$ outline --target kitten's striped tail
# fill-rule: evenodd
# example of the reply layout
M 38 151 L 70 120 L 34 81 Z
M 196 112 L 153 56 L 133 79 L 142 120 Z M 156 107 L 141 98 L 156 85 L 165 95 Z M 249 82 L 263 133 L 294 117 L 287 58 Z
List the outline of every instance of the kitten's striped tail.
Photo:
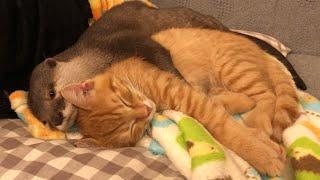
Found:
M 299 108 L 297 90 L 294 82 L 290 74 L 286 68 L 274 57 L 268 54 L 266 54 L 268 62 L 268 71 L 269 77 L 275 92 L 276 97 L 275 114 L 272 123 L 273 129 L 273 133 L 272 138 L 280 142 L 282 139 L 282 134 L 283 130 L 289 126 L 298 118 L 299 114 Z

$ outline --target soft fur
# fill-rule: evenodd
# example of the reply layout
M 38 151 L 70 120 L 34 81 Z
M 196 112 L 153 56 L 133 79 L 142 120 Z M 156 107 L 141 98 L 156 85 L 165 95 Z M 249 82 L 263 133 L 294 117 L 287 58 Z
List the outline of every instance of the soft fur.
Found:
M 173 109 L 185 113 L 198 119 L 220 142 L 236 152 L 259 170 L 273 174 L 277 174 L 280 169 L 280 165 L 271 163 L 276 169 L 271 172 L 262 168 L 260 162 L 259 151 L 265 151 L 264 146 L 275 150 L 276 145 L 262 133 L 258 133 L 254 130 L 246 130 L 245 136 L 239 131 L 242 127 L 231 121 L 227 112 L 245 111 L 246 107 L 253 107 L 252 101 L 242 98 L 244 93 L 255 101 L 255 107 L 248 113 L 245 121 L 248 126 L 258 128 L 280 141 L 283 129 L 291 125 L 299 114 L 297 93 L 292 79 L 283 66 L 253 43 L 245 38 L 229 33 L 214 30 L 210 30 L 187 28 L 189 29 L 173 29 L 162 31 L 152 36 L 152 39 L 170 51 L 174 65 L 192 88 L 172 74 L 161 71 L 146 63 L 140 58 L 130 58 L 114 65 L 102 75 L 79 84 L 73 84 L 63 89 L 62 96 L 68 101 L 81 108 L 78 120 L 82 131 L 86 138 L 77 143 L 99 145 L 110 147 L 120 147 L 133 145 L 142 137 L 150 119 L 156 110 Z M 247 141 L 257 135 L 260 141 L 250 140 L 251 147 L 253 142 L 262 145 L 253 151 L 245 148 Z M 275 154 L 282 154 L 278 146 Z M 237 107 L 231 106 L 234 104 L 241 104 Z M 214 95 L 210 100 L 207 95 Z M 267 152 L 263 158 L 270 156 Z M 227 111 L 223 108 L 223 104 L 227 107 Z M 239 106 L 245 108 L 238 110 Z
M 248 126 L 261 129 L 269 135 L 273 135 L 273 138 L 280 142 L 283 130 L 287 127 L 292 124 L 299 114 L 297 92 L 292 78 L 281 64 L 274 60 L 272 56 L 263 51 L 256 45 L 247 39 L 235 34 L 214 30 L 196 29 L 189 28 L 187 29 L 173 29 L 163 31 L 152 36 L 153 39 L 170 51 L 174 65 L 179 71 L 185 80 L 195 88 L 203 92 L 216 95 L 222 93 L 227 90 L 234 92 L 243 93 L 255 100 L 256 104 L 255 108 L 248 113 L 245 121 Z

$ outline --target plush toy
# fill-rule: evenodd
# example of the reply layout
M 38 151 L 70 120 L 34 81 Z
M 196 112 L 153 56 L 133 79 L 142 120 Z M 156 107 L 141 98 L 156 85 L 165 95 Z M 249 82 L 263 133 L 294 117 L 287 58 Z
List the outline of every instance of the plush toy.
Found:
M 11 104 L 11 108 L 17 113 L 18 117 L 22 120 L 28 125 L 28 129 L 29 131 L 33 136 L 34 137 L 44 139 L 64 139 L 65 137 L 64 133 L 57 131 L 50 130 L 49 128 L 45 126 L 36 118 L 33 115 L 28 107 L 27 102 L 27 92 L 23 91 L 14 91 L 9 97 Z
M 283 134 L 284 143 L 287 148 L 287 153 L 291 160 L 292 165 L 295 170 L 295 179 L 300 180 L 320 180 L 320 103 L 317 99 L 310 95 L 306 93 L 300 92 L 300 101 L 302 106 L 304 110 L 303 115 L 301 115 L 294 125 L 286 129 Z
M 27 104 L 27 92 L 23 91 L 16 91 L 11 94 L 10 93 L 9 99 L 11 103 L 11 108 L 17 113 L 18 117 L 28 125 L 28 129 L 30 133 L 31 133 L 33 137 L 43 139 L 65 139 L 66 135 L 60 131 L 55 131 L 50 129 L 38 120 L 31 112 Z M 77 139 L 81 138 L 81 135 L 73 128 L 71 128 L 67 135 L 68 138 L 71 139 Z

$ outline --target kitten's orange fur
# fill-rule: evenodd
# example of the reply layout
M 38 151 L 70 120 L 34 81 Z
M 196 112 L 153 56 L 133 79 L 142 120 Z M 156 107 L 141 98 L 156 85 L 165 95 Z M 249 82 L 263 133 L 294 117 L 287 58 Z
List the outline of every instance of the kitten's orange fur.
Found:
M 212 30 L 196 29 L 171 29 L 155 34 L 152 38 L 170 51 L 175 66 L 191 87 L 181 81 L 171 74 L 162 71 L 148 64 L 134 58 L 115 64 L 102 75 L 94 79 L 95 87 L 85 101 L 74 99 L 70 101 L 81 108 L 78 121 L 86 138 L 78 142 L 79 145 L 84 144 L 101 145 L 109 147 L 119 147 L 133 145 L 141 138 L 152 115 L 148 109 L 156 110 L 174 109 L 185 113 L 198 119 L 219 141 L 242 157 L 254 166 L 261 172 L 266 172 L 271 175 L 278 175 L 282 165 L 280 148 L 271 141 L 264 134 L 250 128 L 243 127 L 231 120 L 224 106 L 232 113 L 245 111 L 254 105 L 244 94 L 255 100 L 256 106 L 247 114 L 246 121 L 247 126 L 261 129 L 269 135 L 273 135 L 276 140 L 281 141 L 281 136 L 283 129 L 290 125 L 298 115 L 298 107 L 296 90 L 291 77 L 282 65 L 273 57 L 264 52 L 252 42 L 240 36 L 229 33 Z M 208 95 L 215 95 L 210 100 Z M 68 100 L 67 95 L 63 96 Z
M 81 144 L 101 145 L 108 147 L 118 147 L 134 145 L 143 135 L 151 117 L 156 109 L 159 111 L 169 109 L 180 111 L 194 117 L 200 121 L 217 140 L 246 160 L 261 172 L 274 176 L 279 174 L 283 166 L 283 159 L 282 148 L 258 130 L 246 127 L 234 121 L 221 103 L 214 98 L 210 99 L 206 94 L 197 91 L 174 75 L 160 70 L 154 66 L 145 62 L 140 59 L 131 58 L 112 65 L 105 73 L 85 82 L 80 85 L 72 85 L 66 88 L 62 91 L 62 95 L 68 100 L 80 108 L 80 112 L 78 122 L 82 133 L 86 138 L 77 142 L 81 147 Z M 150 114 L 150 107 L 152 111 Z M 91 86 L 95 87 L 87 88 Z
M 256 107 L 248 113 L 245 121 L 248 126 L 258 128 L 264 130 L 268 135 L 272 135 L 280 143 L 282 138 L 282 131 L 287 127 L 292 124 L 299 114 L 298 107 L 298 100 L 295 85 L 290 74 L 286 72 L 286 68 L 273 57 L 262 50 L 255 44 L 249 40 L 241 36 L 230 33 L 215 30 L 195 29 L 170 29 L 158 33 L 152 36 L 152 38 L 170 51 L 174 65 L 182 75 L 185 80 L 194 87 L 204 92 L 211 94 L 220 94 L 216 89 L 226 90 L 245 94 L 256 101 Z

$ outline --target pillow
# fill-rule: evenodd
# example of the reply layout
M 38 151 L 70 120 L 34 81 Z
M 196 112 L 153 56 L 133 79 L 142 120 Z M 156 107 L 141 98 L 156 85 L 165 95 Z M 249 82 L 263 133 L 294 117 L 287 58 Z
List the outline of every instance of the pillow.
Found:
M 279 51 L 283 56 L 287 57 L 287 56 L 291 51 L 291 49 L 286 46 L 278 40 L 275 38 L 271 36 L 256 32 L 243 30 L 234 29 L 230 29 L 231 31 L 236 32 L 243 34 L 244 34 L 255 37 L 262 40 L 266 42 Z

